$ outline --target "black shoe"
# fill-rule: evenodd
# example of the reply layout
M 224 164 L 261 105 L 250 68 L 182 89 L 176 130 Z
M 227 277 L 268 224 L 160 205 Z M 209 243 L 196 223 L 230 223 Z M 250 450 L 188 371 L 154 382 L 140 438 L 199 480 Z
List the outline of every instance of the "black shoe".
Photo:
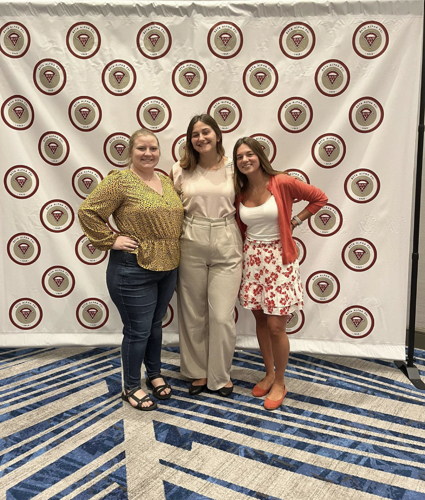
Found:
M 171 396 L 171 387 L 165 380 L 162 375 L 158 375 L 151 378 L 149 377 L 146 378 L 146 383 L 147 387 L 151 389 L 153 392 L 153 396 L 158 399 L 163 400 L 169 399 Z M 152 380 L 158 379 L 156 378 L 161 378 L 164 380 L 164 384 L 160 385 L 156 387 L 152 384 Z M 160 393 L 166 389 L 170 389 L 170 392 L 163 395 Z
M 190 395 L 197 395 L 204 391 L 207 387 L 207 384 L 201 385 L 194 385 L 192 382 L 191 384 L 188 391 Z
M 230 396 L 233 391 L 233 385 L 229 387 L 223 387 L 219 389 L 218 390 L 219 395 L 223 396 L 221 397 L 226 397 Z

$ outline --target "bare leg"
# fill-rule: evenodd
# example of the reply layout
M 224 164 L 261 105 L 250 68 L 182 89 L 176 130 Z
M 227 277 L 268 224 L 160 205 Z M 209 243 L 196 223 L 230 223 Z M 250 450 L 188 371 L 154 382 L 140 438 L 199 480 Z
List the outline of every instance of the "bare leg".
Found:
M 260 389 L 268 390 L 272 385 L 275 379 L 274 359 L 273 355 L 271 338 L 267 322 L 267 317 L 262 310 L 255 310 L 253 311 L 256 321 L 256 333 L 264 363 L 266 370 L 266 376 L 257 384 Z
M 284 377 L 285 371 L 288 361 L 290 349 L 289 342 L 286 332 L 287 316 L 275 316 L 269 315 L 267 318 L 267 325 L 270 336 L 275 367 L 275 380 L 268 396 L 270 400 L 275 401 L 279 400 L 283 394 L 285 386 Z

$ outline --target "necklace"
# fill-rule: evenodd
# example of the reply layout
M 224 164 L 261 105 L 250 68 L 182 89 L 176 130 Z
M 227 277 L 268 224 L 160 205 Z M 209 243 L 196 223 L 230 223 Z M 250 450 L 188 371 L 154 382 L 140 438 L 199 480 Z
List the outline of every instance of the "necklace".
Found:
M 143 177 L 133 170 L 132 170 L 142 181 L 148 183 L 146 182 L 151 182 L 155 179 L 157 178 L 155 171 L 150 179 L 144 179 Z
M 253 194 L 257 194 L 260 190 L 262 190 L 267 186 L 268 182 L 268 179 L 267 182 L 259 185 L 259 186 L 256 187 L 252 186 L 252 192 Z

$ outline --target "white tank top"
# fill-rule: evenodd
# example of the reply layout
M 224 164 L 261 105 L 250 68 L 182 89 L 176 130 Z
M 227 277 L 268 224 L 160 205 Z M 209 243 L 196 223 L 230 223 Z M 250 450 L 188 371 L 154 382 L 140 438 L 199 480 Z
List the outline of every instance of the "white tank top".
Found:
M 183 205 L 186 214 L 211 218 L 223 218 L 228 216 L 234 214 L 236 210 L 234 205 L 235 197 L 235 193 L 233 181 L 233 162 L 229 159 L 225 165 L 218 170 L 203 169 L 198 165 L 193 172 L 189 172 L 185 169 L 181 168 L 179 163 L 175 164 L 172 169 L 175 188 L 181 198 Z
M 280 233 L 278 221 L 278 208 L 273 194 L 264 204 L 257 207 L 245 207 L 241 201 L 239 211 L 241 220 L 247 227 L 246 235 L 252 239 L 262 241 L 272 241 L 280 239 Z

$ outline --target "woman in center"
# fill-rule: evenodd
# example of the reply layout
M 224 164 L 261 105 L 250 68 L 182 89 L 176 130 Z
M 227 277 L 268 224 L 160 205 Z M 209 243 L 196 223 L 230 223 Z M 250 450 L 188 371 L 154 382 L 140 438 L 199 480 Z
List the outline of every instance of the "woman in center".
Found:
M 235 193 L 233 181 L 233 162 L 225 156 L 221 132 L 215 120 L 209 114 L 201 114 L 192 118 L 187 129 L 185 155 L 182 160 L 173 166 L 172 175 L 175 187 L 181 198 L 185 212 L 181 242 L 181 259 L 178 274 L 177 292 L 181 363 L 181 374 L 193 380 L 188 390 L 191 395 L 199 394 L 206 388 L 217 392 L 222 396 L 229 396 L 234 388 L 230 378 L 230 371 L 236 340 L 234 310 L 240 284 L 242 268 L 242 238 L 235 220 Z
M 327 197 L 320 189 L 272 168 L 259 142 L 249 137 L 243 137 L 236 142 L 233 152 L 233 160 L 235 164 L 235 180 L 237 220 L 245 239 L 243 249 L 243 274 L 239 297 L 242 307 L 252 310 L 256 321 L 256 332 L 267 375 L 253 388 L 252 394 L 257 397 L 268 395 L 263 406 L 269 410 L 277 409 L 282 403 L 287 391 L 284 379 L 285 371 L 289 356 L 289 342 L 286 332 L 288 317 L 292 312 L 303 309 L 303 290 L 300 277 L 296 246 L 292 236 L 293 230 L 327 203 Z M 292 217 L 292 207 L 295 200 L 308 200 L 308 205 L 296 215 Z

